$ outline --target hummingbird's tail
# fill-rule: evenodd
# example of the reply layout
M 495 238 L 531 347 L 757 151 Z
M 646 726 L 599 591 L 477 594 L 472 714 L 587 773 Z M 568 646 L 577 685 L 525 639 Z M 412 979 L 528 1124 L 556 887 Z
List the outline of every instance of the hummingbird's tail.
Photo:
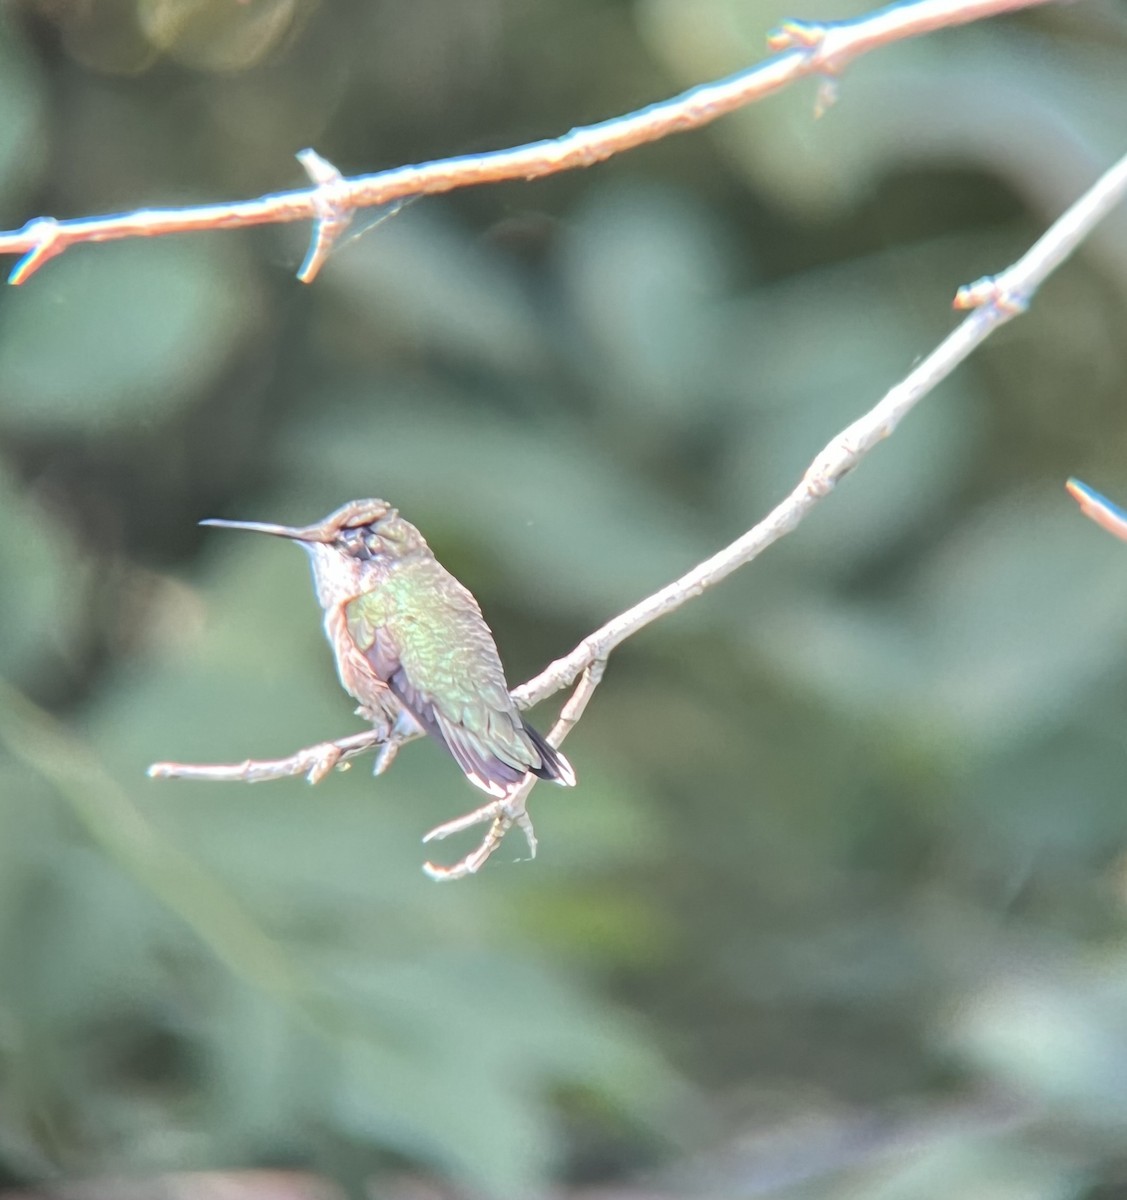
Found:
M 564 786 L 574 786 L 576 778 L 573 768 L 562 753 L 547 743 L 539 733 L 524 721 L 516 710 L 503 714 L 510 737 L 497 749 L 465 724 L 451 720 L 431 702 L 421 703 L 400 669 L 389 681 L 391 691 L 422 730 L 436 739 L 450 753 L 471 783 L 494 797 L 503 798 L 530 773 L 540 778 L 557 782 Z M 533 753 L 539 760 L 539 766 L 529 765 Z
M 538 751 L 541 761 L 541 767 L 531 769 L 531 773 L 542 779 L 549 780 L 567 787 L 575 786 L 576 782 L 575 772 L 567 758 L 557 749 L 553 747 L 529 723 L 524 723 L 524 730 Z

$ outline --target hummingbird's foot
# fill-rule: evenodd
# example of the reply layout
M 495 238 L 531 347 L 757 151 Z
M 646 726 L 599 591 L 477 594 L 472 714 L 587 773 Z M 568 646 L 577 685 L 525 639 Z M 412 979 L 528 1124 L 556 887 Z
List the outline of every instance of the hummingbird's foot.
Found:
M 403 742 L 400 738 L 390 735 L 381 745 L 374 762 L 373 775 L 378 776 L 385 772 L 394 760 Z
M 373 775 L 379 776 L 392 764 L 400 748 L 409 741 L 421 735 L 424 731 L 411 715 L 405 710 L 401 710 L 390 730 L 384 725 L 385 732 L 381 738 L 381 744 L 373 768 Z
M 423 869 L 429 877 L 437 881 L 447 881 L 461 879 L 478 872 L 498 848 L 506 835 L 514 825 L 523 833 L 528 847 L 530 859 L 536 857 L 537 841 L 531 820 L 526 809 L 526 800 L 532 784 L 527 780 L 506 797 L 493 801 L 463 816 L 447 822 L 430 831 L 423 839 L 424 843 L 440 840 L 488 821 L 491 825 L 478 847 L 458 862 L 446 867 L 426 861 Z

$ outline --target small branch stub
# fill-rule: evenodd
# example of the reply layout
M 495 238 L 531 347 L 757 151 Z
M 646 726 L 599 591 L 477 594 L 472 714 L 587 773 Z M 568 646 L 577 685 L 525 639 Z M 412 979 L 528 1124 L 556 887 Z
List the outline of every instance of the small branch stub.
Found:
M 845 65 L 845 54 L 839 55 L 837 61 L 831 62 L 823 52 L 830 26 L 823 23 L 798 19 L 787 19 L 766 37 L 768 48 L 776 54 L 792 50 L 800 51 L 807 57 L 809 70 L 821 74 L 815 99 L 814 116 L 819 119 L 836 103 L 839 95 L 839 76 Z
M 52 217 L 42 217 L 29 222 L 24 231 L 35 239 L 35 244 L 16 264 L 10 273 L 8 279 L 9 284 L 17 286 L 25 282 L 45 263 L 62 252 L 68 243 L 63 239 L 60 223 Z
M 1029 298 L 1006 286 L 1002 276 L 985 276 L 972 283 L 961 286 L 957 291 L 951 306 L 958 311 L 966 311 L 978 308 L 990 307 L 996 310 L 999 315 L 1007 319 L 1022 313 L 1028 308 Z
M 1066 488 L 1069 493 L 1077 502 L 1082 513 L 1102 528 L 1122 540 L 1127 541 L 1127 512 L 1101 494 L 1079 480 L 1074 478 L 1067 481 Z
M 356 210 L 347 200 L 347 185 L 339 170 L 310 147 L 299 152 L 296 157 L 315 186 L 313 204 L 317 213 L 307 254 L 298 272 L 298 279 L 304 283 L 311 283 L 323 266 L 337 241 L 352 223 Z

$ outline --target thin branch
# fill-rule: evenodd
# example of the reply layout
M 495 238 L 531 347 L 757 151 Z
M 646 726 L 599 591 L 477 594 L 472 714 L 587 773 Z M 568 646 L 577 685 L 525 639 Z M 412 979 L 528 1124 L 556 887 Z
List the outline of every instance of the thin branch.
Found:
M 47 261 L 74 244 L 306 220 L 315 221 L 314 236 L 298 278 L 310 283 L 357 208 L 385 205 L 406 198 L 515 179 L 531 180 L 567 170 L 591 166 L 614 155 L 673 134 L 698 128 L 807 76 L 823 77 L 816 108 L 821 112 L 833 99 L 832 83 L 852 60 L 871 50 L 939 29 L 1046 3 L 1051 0 L 918 0 L 914 3 L 895 3 L 854 20 L 822 23 L 790 20 L 767 38 L 774 55 L 755 66 L 632 113 L 573 130 L 557 138 L 508 149 L 405 166 L 347 179 L 311 149 L 297 155 L 315 185 L 245 201 L 132 212 L 65 220 L 40 216 L 18 230 L 0 233 L 0 254 L 22 255 L 9 277 L 10 284 L 22 284 Z
M 814 459 L 798 486 L 767 517 L 735 541 L 669 585 L 612 619 L 512 694 L 520 706 L 531 706 L 570 684 L 591 662 L 605 659 L 615 647 L 653 621 L 671 613 L 753 559 L 796 526 L 866 454 L 893 432 L 905 415 L 996 329 L 1025 310 L 1040 284 L 1069 257 L 1094 228 L 1127 194 L 1127 155 L 1100 178 L 1017 262 L 1000 274 L 959 289 L 954 307 L 974 310 L 941 344 L 868 412 L 835 437 Z
M 189 764 L 173 762 L 157 762 L 149 767 L 147 773 L 152 778 L 193 780 L 213 782 L 264 782 L 303 774 L 312 785 L 318 783 L 337 766 L 347 760 L 370 751 L 383 744 L 382 730 L 370 729 L 341 738 L 313 745 L 281 759 L 269 760 L 248 759 L 238 764 Z

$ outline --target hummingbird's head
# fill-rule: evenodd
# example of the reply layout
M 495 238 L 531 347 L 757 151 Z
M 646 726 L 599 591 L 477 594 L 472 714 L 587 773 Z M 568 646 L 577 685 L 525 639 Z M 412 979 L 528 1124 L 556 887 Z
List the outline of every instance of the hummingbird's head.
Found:
M 310 556 L 318 599 L 323 608 L 364 593 L 397 560 L 412 549 L 425 545 L 422 535 L 382 499 L 352 500 L 318 523 L 303 528 L 264 523 L 206 519 L 201 524 L 265 533 L 290 539 L 302 546 Z

